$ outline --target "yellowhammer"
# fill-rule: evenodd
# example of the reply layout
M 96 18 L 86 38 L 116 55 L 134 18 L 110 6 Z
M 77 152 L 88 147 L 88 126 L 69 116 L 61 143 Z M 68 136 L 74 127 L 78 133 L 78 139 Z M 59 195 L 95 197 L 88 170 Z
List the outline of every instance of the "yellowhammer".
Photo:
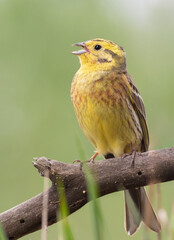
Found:
M 111 41 L 102 39 L 95 39 L 73 45 L 83 47 L 83 50 L 74 51 L 73 54 L 78 55 L 80 59 L 81 66 L 75 75 L 72 84 L 71 91 L 71 95 L 76 114 L 80 125 L 86 136 L 96 148 L 96 153 L 92 158 L 94 159 L 98 153 L 103 155 L 106 159 L 114 157 L 122 156 L 126 153 L 130 153 L 134 151 L 144 152 L 148 150 L 149 142 L 149 138 L 146 120 L 146 116 L 143 101 L 131 77 L 128 73 L 126 67 L 126 55 L 124 49 Z M 125 190 L 125 204 L 126 214 L 125 226 L 126 230 L 130 235 L 135 232 L 142 221 L 152 230 L 158 232 L 162 229 L 154 212 L 143 187 L 140 188 Z M 133 204 L 129 204 L 131 199 Z

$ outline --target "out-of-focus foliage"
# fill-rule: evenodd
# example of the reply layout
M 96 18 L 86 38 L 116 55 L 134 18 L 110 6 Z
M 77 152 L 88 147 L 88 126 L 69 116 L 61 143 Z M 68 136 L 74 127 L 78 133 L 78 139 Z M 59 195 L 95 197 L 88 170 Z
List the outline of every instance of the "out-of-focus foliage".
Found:
M 2 228 L 1 224 L 0 227 L 0 240 L 6 240 L 6 237 L 3 229 Z
M 32 157 L 45 156 L 62 161 L 70 162 L 80 157 L 78 140 L 87 159 L 93 154 L 93 148 L 83 135 L 76 120 L 70 97 L 70 87 L 73 76 L 79 66 L 78 58 L 70 54 L 73 49 L 71 44 L 77 42 L 99 37 L 112 40 L 123 46 L 127 53 L 127 60 L 128 70 L 134 79 L 145 103 L 151 140 L 151 149 L 174 146 L 174 111 L 173 107 L 174 99 L 174 60 L 174 30 L 174 4 L 171 0 L 164 1 L 110 0 L 106 1 L 92 0 L 84 1 L 76 0 L 72 1 L 38 0 L 0 0 L 0 108 L 1 112 L 0 123 L 0 157 L 1 161 L 0 174 L 0 187 L 1 191 L 0 212 L 4 211 L 20 203 L 42 191 L 43 180 L 31 164 Z M 117 193 L 100 198 L 100 205 L 112 239 L 128 239 L 123 226 L 123 204 L 122 193 Z M 94 239 L 90 218 L 89 204 L 73 214 L 69 218 L 76 240 Z M 172 183 L 162 184 L 162 200 L 163 206 L 170 215 L 173 198 Z M 48 235 L 50 239 L 57 239 L 57 225 L 52 225 L 49 229 Z M 39 239 L 41 232 L 37 232 L 21 238 L 25 240 Z M 144 231 L 140 230 L 132 239 L 143 239 Z M 150 233 L 151 239 L 156 239 L 156 235 Z

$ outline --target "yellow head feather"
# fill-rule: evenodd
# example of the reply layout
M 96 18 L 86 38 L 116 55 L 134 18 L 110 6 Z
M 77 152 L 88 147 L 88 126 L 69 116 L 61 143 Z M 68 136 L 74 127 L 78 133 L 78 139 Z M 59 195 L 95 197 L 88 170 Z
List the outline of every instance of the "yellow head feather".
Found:
M 77 46 L 81 46 L 85 49 L 79 51 L 73 52 L 74 54 L 78 55 L 80 59 L 81 67 L 86 68 L 90 71 L 99 70 L 108 70 L 114 67 L 115 68 L 119 70 L 127 69 L 126 68 L 126 54 L 123 48 L 111 41 L 98 38 L 96 39 L 91 40 L 84 42 L 75 44 L 73 44 Z

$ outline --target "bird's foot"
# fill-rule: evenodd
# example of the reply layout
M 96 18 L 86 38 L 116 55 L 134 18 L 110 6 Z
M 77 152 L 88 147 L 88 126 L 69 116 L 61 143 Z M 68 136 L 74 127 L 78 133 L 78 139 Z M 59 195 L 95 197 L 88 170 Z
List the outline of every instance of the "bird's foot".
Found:
M 94 161 L 98 154 L 98 152 L 97 152 L 86 162 L 94 163 Z
M 136 150 L 134 150 L 130 153 L 127 153 L 123 155 L 123 158 L 125 158 L 129 156 L 131 156 L 131 167 L 134 167 L 135 160 L 136 154 L 137 153 Z
M 136 150 L 133 150 L 132 153 L 131 166 L 131 167 L 135 167 L 134 166 L 136 154 Z
M 79 163 L 80 169 L 81 170 L 82 170 L 83 162 L 82 161 L 77 159 L 78 160 L 74 160 L 73 163 Z

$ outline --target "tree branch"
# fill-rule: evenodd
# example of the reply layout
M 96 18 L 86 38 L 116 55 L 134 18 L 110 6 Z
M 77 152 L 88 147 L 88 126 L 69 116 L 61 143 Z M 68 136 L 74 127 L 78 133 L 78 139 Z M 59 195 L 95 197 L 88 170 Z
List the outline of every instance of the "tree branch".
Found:
M 45 170 L 49 170 L 49 177 L 53 184 L 49 190 L 36 196 L 5 212 L 0 214 L 0 220 L 5 231 L 9 239 L 13 240 L 35 231 L 41 228 L 42 204 L 43 194 L 49 194 L 48 213 L 48 224 L 50 225 L 58 221 L 57 216 L 57 212 L 59 209 L 59 201 L 57 191 L 56 182 L 60 179 L 63 181 L 65 188 L 68 205 L 70 214 L 76 211 L 88 202 L 86 183 L 83 168 L 81 169 L 79 164 L 70 164 L 47 159 L 44 157 L 37 159 L 34 165 L 43 177 Z M 160 150 L 152 151 L 145 153 L 137 153 L 134 166 L 131 166 L 131 155 L 124 158 L 109 159 L 87 164 L 95 176 L 95 178 L 99 186 L 100 196 L 102 196 L 114 192 L 126 189 L 138 187 L 163 182 L 174 180 L 174 148 L 169 148 Z

